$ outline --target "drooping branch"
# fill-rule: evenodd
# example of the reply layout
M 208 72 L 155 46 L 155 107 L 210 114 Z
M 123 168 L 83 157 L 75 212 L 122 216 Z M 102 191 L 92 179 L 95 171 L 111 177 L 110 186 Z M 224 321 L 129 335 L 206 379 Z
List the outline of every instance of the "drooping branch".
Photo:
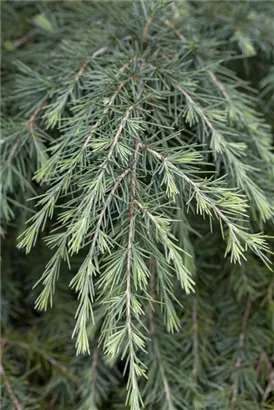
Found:
M 222 95 L 229 104 L 233 104 L 233 97 L 225 87 L 223 83 L 219 80 L 214 72 L 210 69 L 206 69 L 206 71 L 213 82 Z M 254 136 L 252 131 L 250 136 L 255 144 L 263 159 L 267 158 L 266 159 L 269 163 L 269 157 L 266 150 L 264 149 L 264 145 L 260 146 L 259 142 L 260 140 Z M 173 29 L 176 35 L 181 42 L 187 43 L 187 39 L 183 35 L 183 34 L 176 29 L 175 24 L 167 20 L 165 22 L 169 27 Z M 244 124 L 248 130 L 250 125 L 248 117 L 245 117 L 240 109 L 237 109 L 236 112 L 242 124 Z M 195 58 L 200 66 L 204 66 L 204 61 L 200 55 L 196 54 Z M 171 5 L 174 11 L 176 16 L 179 17 L 179 12 L 177 7 L 174 1 Z
M 79 275 L 79 270 L 78 273 L 73 279 L 70 283 L 70 286 L 75 286 L 76 291 L 79 291 L 80 299 L 80 306 L 77 310 L 76 315 L 77 321 L 74 330 L 73 335 L 76 333 L 77 329 L 82 331 L 85 336 L 85 348 L 84 350 L 89 352 L 89 348 L 88 343 L 86 332 L 87 319 L 92 312 L 92 306 L 88 303 L 90 295 L 93 300 L 93 284 L 91 287 L 92 279 L 90 274 L 86 270 L 84 277 L 81 275 Z M 89 260 L 92 260 L 100 231 L 100 228 L 105 215 L 109 205 L 114 197 L 115 193 L 125 176 L 131 172 L 131 168 L 126 169 L 118 179 L 106 199 L 105 204 L 99 215 L 94 234 L 91 244 L 88 256 Z M 77 345 L 79 345 L 79 341 L 77 338 Z M 81 320 L 83 316 L 85 319 Z
M 269 252 L 269 248 L 262 235 L 260 234 L 252 234 L 242 229 L 240 225 L 233 220 L 233 214 L 238 217 L 237 213 L 241 216 L 247 216 L 245 213 L 246 208 L 245 201 L 242 196 L 235 194 L 235 198 L 242 209 L 242 210 L 235 213 L 235 209 L 231 209 L 229 205 L 227 209 L 226 208 L 228 204 L 223 203 L 223 210 L 220 210 L 219 201 L 209 196 L 208 192 L 204 192 L 203 185 L 189 177 L 179 168 L 175 165 L 167 158 L 147 145 L 143 144 L 144 148 L 163 163 L 165 164 L 187 183 L 192 189 L 194 193 L 191 197 L 191 199 L 196 196 L 197 202 L 198 205 L 200 200 L 202 200 L 204 206 L 199 208 L 201 213 L 206 212 L 211 218 L 213 212 L 219 221 L 222 230 L 222 223 L 225 223 L 229 229 L 229 237 L 233 237 L 233 238 L 238 246 L 233 248 L 230 240 L 228 243 L 225 255 L 229 252 L 231 252 L 231 259 L 235 261 L 240 261 L 240 256 L 243 257 L 245 251 L 239 240 L 243 241 L 248 248 L 254 251 L 259 256 L 266 266 L 270 266 L 271 263 L 269 259 L 266 255 L 266 252 Z M 260 249 L 256 249 L 250 240 L 250 237 L 260 242 Z M 142 205 L 139 203 L 139 206 L 142 210 Z M 143 210 L 149 215 L 146 209 Z

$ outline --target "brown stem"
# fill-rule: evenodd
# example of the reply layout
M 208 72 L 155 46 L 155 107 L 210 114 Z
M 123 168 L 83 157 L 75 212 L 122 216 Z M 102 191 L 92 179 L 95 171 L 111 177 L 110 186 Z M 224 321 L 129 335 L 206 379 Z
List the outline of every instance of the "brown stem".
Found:
M 225 89 L 222 83 L 218 80 L 216 76 L 211 70 L 207 70 L 207 72 L 217 87 L 221 92 L 225 98 L 229 101 L 231 100 L 229 95 Z M 203 60 L 198 56 L 197 55 L 197 60 L 201 63 L 203 63 Z
M 165 24 L 168 26 L 173 29 L 176 35 L 179 39 L 180 41 L 185 42 L 186 42 L 186 38 L 177 30 L 176 31 L 175 24 L 171 22 L 168 19 L 167 21 L 166 19 Z
M 178 18 L 180 15 L 179 11 L 177 7 L 176 2 L 172 2 L 171 5 L 172 10 L 173 8 L 175 18 Z
M 27 127 L 30 132 L 31 136 L 32 135 L 34 134 L 34 124 L 36 119 L 38 115 L 41 111 L 42 109 L 46 104 L 47 103 L 43 103 L 41 106 L 37 107 L 33 114 L 30 118 L 27 124 Z
M 21 133 L 17 136 L 12 146 L 7 162 L 7 166 L 10 167 L 11 165 L 12 160 L 20 142 L 25 130 L 29 130 L 30 134 L 33 135 L 34 133 L 34 123 L 38 115 L 41 111 L 43 107 L 47 104 L 45 101 L 44 103 L 37 107 L 29 119 L 24 126 Z
M 149 16 L 145 24 L 144 29 L 142 35 L 142 43 L 146 42 L 148 37 L 149 28 L 152 21 L 152 20 L 151 16 Z
M 0 349 L 0 357 L 1 361 L 0 368 L 0 376 L 3 377 L 4 383 L 4 385 L 13 404 L 16 410 L 23 410 L 23 408 L 22 404 L 21 404 L 13 391 L 11 384 L 5 372 L 2 361 L 4 345 L 6 344 L 6 340 L 2 339 L 1 338 Z
M 56 390 L 53 394 L 51 399 L 47 407 L 48 410 L 54 410 L 54 407 L 56 402 L 58 398 L 58 393 Z
M 35 33 L 35 31 L 30 31 L 25 34 L 25 35 L 18 39 L 13 42 L 13 47 L 14 49 L 18 48 L 22 45 L 26 44 L 27 43 L 34 37 Z
M 106 46 L 99 49 L 92 54 L 91 58 L 89 57 L 84 61 L 75 77 L 75 82 L 78 82 L 80 78 L 86 69 L 90 60 L 91 59 L 95 58 L 101 55 L 107 51 L 108 50 L 108 46 L 107 48 Z
M 241 349 L 242 348 L 244 344 L 245 337 L 245 333 L 248 320 L 249 319 L 252 305 L 252 299 L 250 295 L 248 298 L 246 309 L 243 317 L 242 324 L 242 332 L 240 337 L 240 341 L 239 345 Z

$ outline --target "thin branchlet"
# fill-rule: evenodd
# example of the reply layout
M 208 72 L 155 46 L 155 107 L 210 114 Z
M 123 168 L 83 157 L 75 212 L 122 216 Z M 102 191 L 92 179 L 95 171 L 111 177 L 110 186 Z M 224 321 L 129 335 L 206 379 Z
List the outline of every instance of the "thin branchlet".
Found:
M 174 406 L 172 400 L 172 396 L 165 369 L 162 359 L 157 338 L 156 332 L 156 328 L 154 314 L 154 305 L 153 301 L 157 300 L 156 299 L 155 288 L 155 281 L 156 269 L 155 262 L 151 257 L 150 262 L 150 279 L 149 283 L 151 300 L 148 312 L 149 324 L 150 336 L 152 340 L 154 351 L 158 364 L 163 384 L 166 400 L 168 406 L 168 410 L 174 410 Z
M 130 384 L 131 391 L 129 391 L 128 399 L 132 406 L 138 408 L 140 399 L 139 397 L 137 377 L 135 368 L 136 362 L 136 355 L 134 339 L 134 334 L 132 318 L 132 256 L 134 243 L 135 227 L 135 208 L 134 204 L 137 194 L 137 187 L 136 172 L 138 164 L 139 152 L 141 145 L 137 138 L 134 143 L 134 150 L 133 163 L 131 171 L 131 189 L 130 194 L 129 217 L 128 244 L 127 242 L 126 271 L 126 323 L 129 347 L 129 362 Z
M 23 410 L 23 406 L 22 405 L 16 396 L 14 392 L 11 384 L 3 366 L 2 359 L 4 352 L 4 348 L 6 341 L 3 339 L 1 339 L 0 344 L 0 375 L 3 379 L 5 387 L 9 395 L 11 401 L 13 405 L 16 410 Z

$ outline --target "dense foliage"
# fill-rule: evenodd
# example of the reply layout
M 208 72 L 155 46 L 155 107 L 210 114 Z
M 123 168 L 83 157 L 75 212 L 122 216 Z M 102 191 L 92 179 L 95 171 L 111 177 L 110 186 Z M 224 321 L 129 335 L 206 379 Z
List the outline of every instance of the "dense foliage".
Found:
M 2 329 L 1 344 L 2 410 L 19 409 L 140 410 L 250 410 L 274 408 L 274 311 L 271 243 L 274 209 L 274 156 L 272 152 L 273 102 L 274 11 L 271 2 L 165 1 L 40 1 L 2 1 L 2 111 L 1 178 L 2 290 Z

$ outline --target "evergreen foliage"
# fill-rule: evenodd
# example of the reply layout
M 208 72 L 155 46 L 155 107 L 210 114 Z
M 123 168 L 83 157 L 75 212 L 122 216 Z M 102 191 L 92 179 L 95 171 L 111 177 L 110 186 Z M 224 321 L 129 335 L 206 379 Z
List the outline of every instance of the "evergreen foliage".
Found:
M 1 156 L 2 312 L 1 359 L 3 410 L 19 409 L 140 410 L 250 410 L 274 408 L 274 312 L 272 258 L 272 242 L 274 206 L 273 103 L 274 11 L 271 2 L 121 1 L 116 2 L 86 1 L 2 1 L 2 131 Z

